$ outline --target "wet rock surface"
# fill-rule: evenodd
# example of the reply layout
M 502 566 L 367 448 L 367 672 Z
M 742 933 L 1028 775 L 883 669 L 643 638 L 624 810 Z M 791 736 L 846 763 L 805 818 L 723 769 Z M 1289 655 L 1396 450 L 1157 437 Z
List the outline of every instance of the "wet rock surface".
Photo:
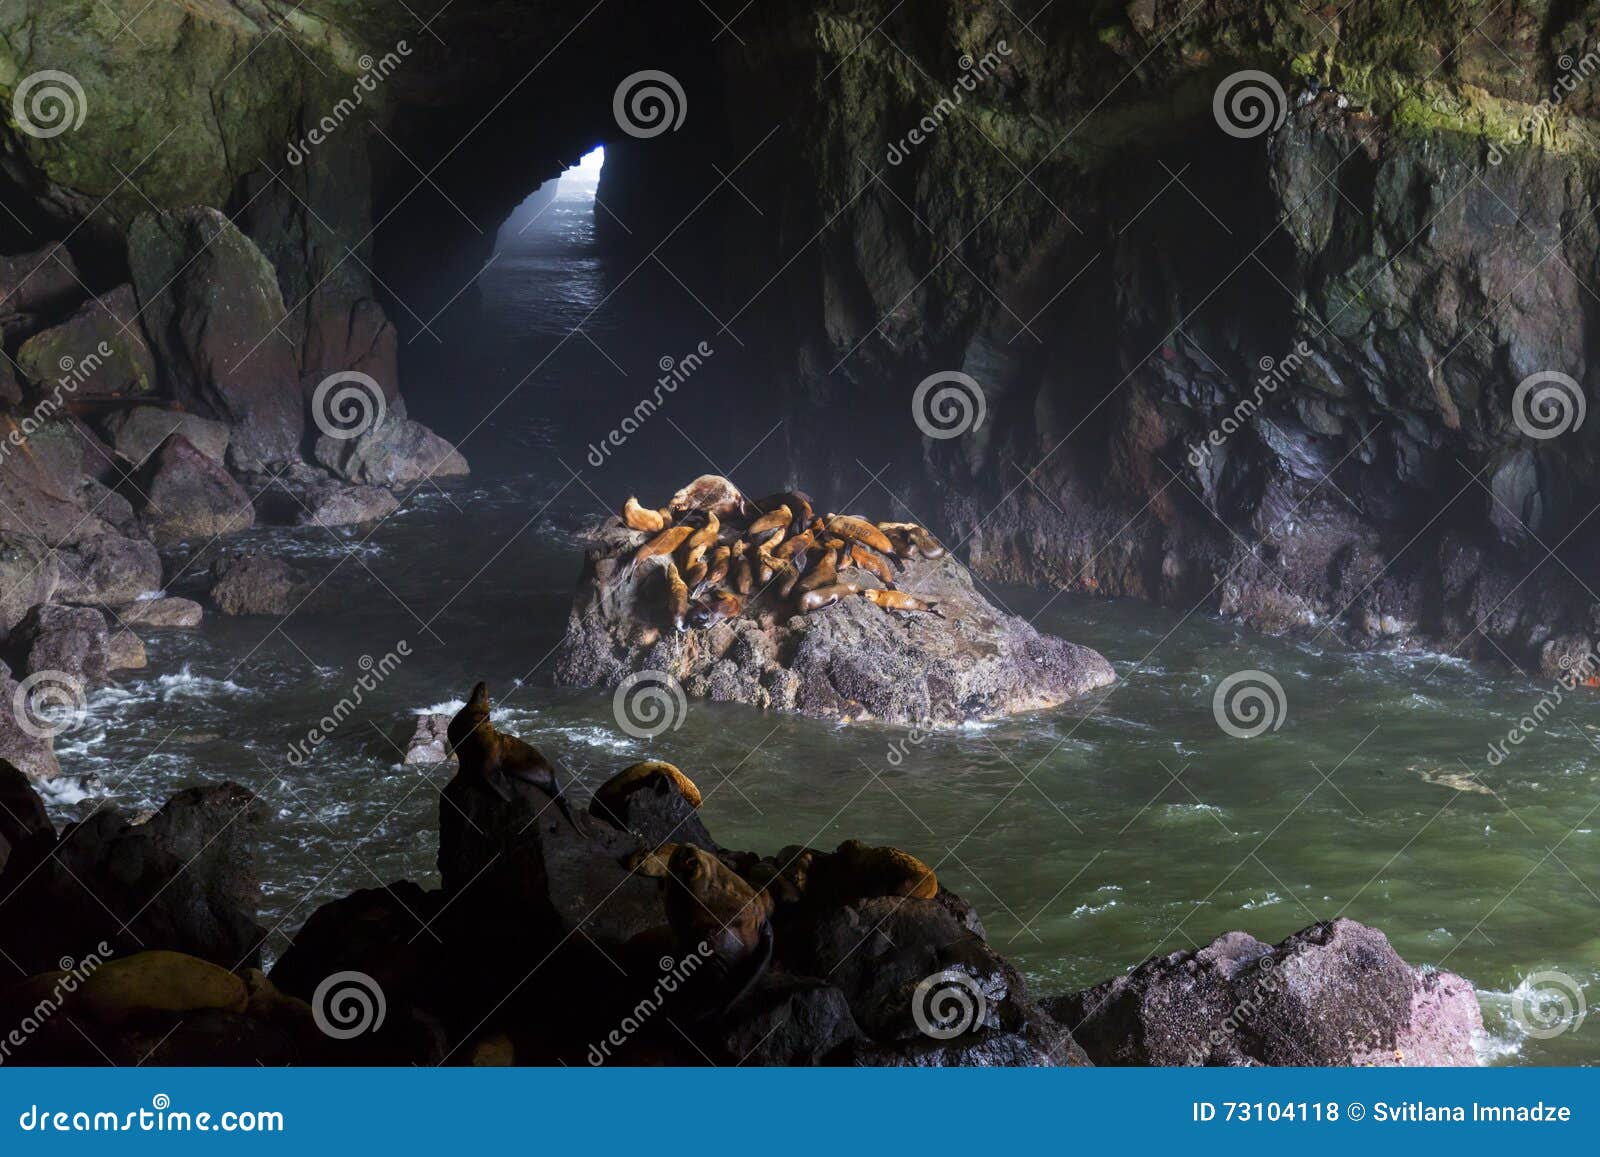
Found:
M 1176 1065 L 1389 1066 L 1476 1066 L 1473 1037 L 1483 1031 L 1482 1017 L 1471 984 L 1456 974 L 1411 966 L 1399 957 L 1381 931 L 1344 918 L 1304 929 L 1272 947 L 1242 932 L 1228 932 L 1200 950 L 1151 959 L 1125 975 L 1086 990 L 1046 1002 L 1047 1010 L 1072 1032 L 1096 1064 Z
M 1114 669 L 1098 652 L 1037 631 L 1023 619 L 998 609 L 978 591 L 966 570 L 954 559 L 909 558 L 895 577 L 898 588 L 936 604 L 943 616 L 897 613 L 855 597 L 801 616 L 777 591 L 752 599 L 744 617 L 674 632 L 657 569 L 645 564 L 628 571 L 627 559 L 650 535 L 631 531 L 613 518 L 599 530 L 588 550 L 566 636 L 555 659 L 556 680 L 567 685 L 616 685 L 637 671 L 667 672 L 691 695 L 835 719 L 878 719 L 898 724 L 943 726 L 1056 705 L 1115 681 Z

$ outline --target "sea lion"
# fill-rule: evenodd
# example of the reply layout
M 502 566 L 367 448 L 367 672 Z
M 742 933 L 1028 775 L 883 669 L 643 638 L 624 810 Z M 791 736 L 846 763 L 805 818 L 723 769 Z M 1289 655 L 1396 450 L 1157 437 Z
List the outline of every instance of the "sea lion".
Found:
M 754 505 L 762 511 L 770 512 L 781 506 L 787 506 L 792 513 L 794 527 L 796 531 L 803 529 L 813 520 L 813 509 L 810 497 L 803 492 L 790 490 L 778 493 L 756 501 Z
M 667 611 L 675 630 L 682 631 L 689 608 L 689 592 L 688 585 L 671 558 L 664 558 L 662 566 L 667 595 Z
M 893 547 L 887 536 L 876 526 L 866 520 L 852 516 L 835 514 L 828 516 L 824 523 L 827 531 L 836 536 L 860 542 L 885 554 L 893 553 Z
M 755 586 L 754 571 L 746 544 L 740 543 L 734 546 L 732 570 L 732 582 L 734 591 L 741 596 L 747 596 Z
M 940 889 L 934 871 L 917 858 L 897 848 L 886 846 L 872 846 L 858 840 L 847 840 L 839 845 L 834 854 L 812 870 L 813 874 L 821 876 L 827 891 L 837 900 L 846 901 L 871 897 L 890 896 L 927 900 L 935 897 Z
M 563 793 L 555 767 L 537 748 L 515 736 L 499 732 L 491 721 L 491 703 L 485 682 L 478 682 L 467 703 L 451 720 L 447 728 L 447 746 L 459 759 L 459 774 L 483 785 L 508 803 L 531 787 L 549 796 L 576 832 L 588 838 L 579 826 Z
M 711 553 L 708 571 L 704 579 L 705 583 L 712 586 L 722 583 L 726 578 L 731 567 L 732 555 L 732 548 L 726 544 L 718 544 Z
M 787 531 L 793 520 L 792 513 L 787 505 L 781 505 L 777 509 L 762 515 L 750 523 L 746 533 L 753 540 L 776 531 L 781 533 Z
M 804 592 L 799 599 L 798 608 L 801 613 L 810 613 L 832 605 L 846 597 L 863 593 L 860 587 L 853 583 L 842 582 Z
M 797 587 L 802 592 L 830 585 L 837 581 L 837 554 L 832 551 L 825 551 L 798 582 Z
M 867 589 L 860 592 L 863 598 L 886 610 L 913 613 L 929 613 L 941 618 L 947 617 L 943 612 L 937 609 L 938 603 L 923 600 L 903 591 L 893 590 Z
M 665 879 L 669 873 L 670 858 L 680 845 L 675 843 L 666 843 L 652 849 L 638 849 L 625 858 L 623 865 L 630 873 L 651 878 Z
M 944 556 L 948 550 L 922 525 L 911 522 L 881 522 L 876 525 L 895 542 L 896 553 L 904 557 L 912 557 L 918 554 L 929 560 L 935 560 Z
M 676 493 L 669 504 L 670 510 L 678 514 L 698 510 L 724 517 L 752 511 L 751 505 L 738 488 L 726 478 L 714 475 L 702 475 Z
M 691 844 L 680 844 L 669 857 L 665 901 L 667 917 L 680 946 L 692 946 L 704 941 L 718 958 L 732 965 L 757 953 L 772 907 L 771 895 L 755 889 L 712 854 Z
M 683 574 L 684 580 L 691 589 L 697 588 L 706 580 L 708 573 L 708 565 L 704 559 L 699 559 L 692 563 Z
M 775 546 L 769 543 L 768 548 L 770 554 L 779 559 L 790 559 L 815 547 L 817 539 L 813 531 L 808 530 L 802 533 L 788 538 Z
M 663 782 L 682 795 L 692 807 L 699 808 L 703 798 L 696 785 L 676 766 L 665 761 L 647 760 L 634 763 L 607 780 L 594 794 L 591 806 L 600 805 L 617 814 L 624 810 L 622 804 L 632 794 Z
M 654 557 L 663 556 L 670 556 L 695 533 L 695 527 L 685 524 L 679 524 L 666 528 L 642 546 L 634 555 L 628 567 L 630 571 L 640 563 Z
M 639 504 L 636 497 L 630 496 L 624 504 L 622 515 L 624 522 L 630 529 L 658 534 L 665 527 L 666 521 L 659 511 L 646 509 Z
M 851 542 L 849 549 L 849 559 L 851 564 L 872 574 L 888 587 L 893 587 L 893 573 L 882 557 L 870 548 L 859 542 Z
M 693 550 L 698 549 L 703 552 L 716 543 L 721 530 L 721 523 L 716 513 L 712 511 L 707 513 L 705 524 L 691 535 L 685 544 L 688 549 Z
M 724 588 L 719 588 L 693 602 L 689 610 L 688 621 L 690 625 L 698 629 L 704 629 L 724 619 L 737 617 L 743 612 L 744 600 L 739 595 Z

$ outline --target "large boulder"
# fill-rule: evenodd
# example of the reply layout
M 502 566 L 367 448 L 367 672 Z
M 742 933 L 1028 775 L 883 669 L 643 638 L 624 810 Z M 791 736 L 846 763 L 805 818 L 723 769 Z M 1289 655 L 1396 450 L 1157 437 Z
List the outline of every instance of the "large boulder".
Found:
M 51 780 L 61 772 L 59 762 L 53 751 L 54 728 L 60 724 L 54 718 L 40 718 L 36 703 L 27 686 L 11 677 L 4 662 L 0 662 L 0 758 L 34 781 Z
M 0 871 L 2 871 L 10 851 L 36 836 L 54 837 L 54 829 L 42 801 L 31 785 L 31 777 L 4 758 L 0 756 Z
M 32 314 L 55 312 L 81 301 L 85 295 L 82 276 L 65 245 L 52 243 L 34 251 L 13 255 L 0 255 L 0 320 Z
M 218 609 L 228 615 L 287 615 L 297 607 L 307 588 L 306 577 L 282 560 L 272 556 L 252 554 L 222 556 L 213 563 L 211 597 Z
M 338 527 L 376 521 L 394 512 L 399 506 L 398 500 L 390 490 L 380 486 L 350 485 L 330 481 L 308 488 L 301 498 L 301 503 L 294 521 L 299 525 L 323 527 Z
M 49 601 L 61 584 L 61 567 L 56 553 L 37 541 L 22 537 L 12 538 L 0 534 L 0 638 L 17 625 L 32 607 Z
M 145 501 L 142 516 L 151 535 L 158 543 L 168 544 L 192 538 L 211 538 L 248 529 L 254 522 L 254 509 L 249 495 L 219 463 L 201 452 L 180 432 L 166 438 L 148 466 L 142 491 Z
M 0 875 L 0 894 L 9 897 L 0 908 L 0 948 L 30 974 L 54 969 L 61 958 L 82 959 L 103 943 L 119 956 L 157 948 L 186 953 L 229 969 L 258 963 L 265 932 L 254 920 L 260 897 L 252 859 L 265 809 L 250 792 L 236 784 L 227 783 L 179 792 L 150 819 L 133 823 L 105 808 L 63 829 L 58 840 L 41 834 L 15 848 Z
M 189 408 L 227 421 L 232 428 L 231 452 L 239 468 L 254 469 L 297 459 L 305 424 L 295 353 L 281 331 L 287 316 L 274 267 L 254 244 L 215 208 L 197 206 L 140 215 L 129 232 L 129 260 L 144 319 L 175 396 Z
M 74 681 L 81 688 L 103 683 L 108 673 L 108 626 L 104 615 L 94 608 L 42 605 L 31 609 L 8 637 L 5 648 L 13 665 L 24 675 L 46 675 L 66 681 Z
M 55 551 L 62 579 L 52 597 L 65 602 L 111 605 L 133 601 L 160 589 L 163 571 L 158 548 L 148 539 L 107 534 L 84 539 Z
M 134 467 L 141 466 L 171 434 L 181 434 L 201 453 L 220 463 L 224 461 L 231 431 L 225 423 L 182 411 L 150 405 L 116 410 L 102 421 L 101 427 L 116 453 Z
M 795 614 L 794 603 L 771 589 L 752 598 L 741 617 L 675 632 L 666 614 L 663 578 L 656 565 L 628 566 L 632 554 L 647 538 L 611 518 L 597 534 L 587 553 L 566 634 L 555 660 L 555 680 L 566 685 L 615 685 L 638 671 L 660 671 L 674 677 L 688 695 L 838 719 L 875 719 L 912 726 L 947 726 L 1055 705 L 1116 680 L 1112 666 L 1096 651 L 1038 631 L 1025 620 L 995 607 L 976 589 L 968 571 L 951 557 L 907 560 L 895 579 L 901 588 L 936 603 L 944 615 L 901 616 L 855 596 L 811 614 Z
M 382 421 L 353 437 L 338 437 L 324 433 L 315 443 L 314 454 L 317 462 L 350 481 L 361 484 L 394 487 L 410 486 L 428 479 L 436 480 L 467 475 L 470 471 L 466 460 L 450 443 L 419 423 L 391 413 Z
M 1123 976 L 1047 1003 L 1050 1012 L 1071 1030 L 1095 1063 L 1117 1065 L 1470 1066 L 1478 1063 L 1471 1039 L 1482 1030 L 1481 1014 L 1471 984 L 1455 974 L 1408 965 L 1380 931 L 1345 918 L 1310 926 L 1272 947 L 1242 932 L 1228 932 L 1201 949 L 1151 959 Z
M 68 321 L 34 335 L 21 345 L 16 359 L 24 374 L 40 388 L 55 385 L 65 394 L 81 397 L 138 396 L 154 391 L 157 375 L 154 359 L 146 341 L 133 288 L 124 284 L 97 299 L 88 300 Z

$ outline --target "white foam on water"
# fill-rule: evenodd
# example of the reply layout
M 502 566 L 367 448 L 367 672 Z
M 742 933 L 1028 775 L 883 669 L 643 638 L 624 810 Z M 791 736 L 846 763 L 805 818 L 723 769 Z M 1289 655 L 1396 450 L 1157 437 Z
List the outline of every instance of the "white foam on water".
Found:
M 449 715 L 453 716 L 466 706 L 466 701 L 461 699 L 452 699 L 428 706 L 414 709 L 411 713 L 415 716 Z
M 1248 911 L 1275 905 L 1283 902 L 1283 898 L 1273 891 L 1269 890 L 1264 897 L 1258 900 L 1250 900 L 1240 905 L 1240 910 Z
M 222 693 L 239 696 L 255 694 L 251 690 L 229 679 L 219 679 L 194 673 L 191 664 L 185 663 L 177 673 L 159 676 L 154 682 L 159 698 L 164 702 L 170 702 L 176 699 L 204 699 L 212 695 Z
M 1075 908 L 1071 914 L 1072 917 L 1093 916 L 1102 913 L 1118 906 L 1118 901 L 1111 900 L 1099 905 L 1084 904 Z

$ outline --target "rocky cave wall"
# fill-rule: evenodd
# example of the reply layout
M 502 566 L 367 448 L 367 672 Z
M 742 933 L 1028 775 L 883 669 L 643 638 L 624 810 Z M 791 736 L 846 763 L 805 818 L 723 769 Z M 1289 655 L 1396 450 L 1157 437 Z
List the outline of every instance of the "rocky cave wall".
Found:
M 1032 18 L 996 2 L 825 2 L 707 16 L 612 0 L 607 5 L 454 3 L 437 17 L 360 2 L 134 4 L 19 2 L 0 12 L 0 96 L 40 69 L 62 69 L 81 81 L 92 112 L 76 130 L 42 140 L 7 126 L 0 189 L 8 253 L 64 237 L 96 292 L 125 280 L 127 231 L 142 212 L 199 203 L 224 209 L 276 268 L 301 381 L 359 364 L 399 389 L 394 339 L 429 316 L 428 271 L 481 263 L 495 217 L 596 142 L 613 147 L 605 185 L 644 253 L 717 183 L 712 157 L 763 213 L 696 216 L 689 232 L 713 254 L 714 308 L 774 359 L 765 369 L 787 400 L 783 439 L 798 478 L 852 494 L 869 460 L 910 508 L 961 544 L 980 574 L 1221 610 L 1272 630 L 1335 627 L 1359 639 L 1421 640 L 1532 664 L 1591 634 L 1594 421 L 1551 439 L 1530 438 L 1513 422 L 1513 394 L 1528 374 L 1559 371 L 1589 389 L 1596 304 L 1594 35 L 1600 4 L 1575 2 L 1299 4 L 1149 1 L 1045 6 Z M 646 66 L 680 77 L 697 118 L 650 143 L 618 139 L 609 104 L 618 79 Z M 984 392 L 985 422 L 957 439 L 926 439 L 911 418 L 911 392 L 930 372 L 967 372 Z M 1286 94 L 1281 127 L 1242 139 L 1221 130 L 1212 103 L 1220 82 L 1243 68 L 1267 72 Z M 282 159 L 401 40 L 410 51 L 325 145 Z M 1192 451 L 1249 399 L 1261 401 L 1209 455 Z M 918 143 L 907 136 L 928 115 L 938 122 Z

